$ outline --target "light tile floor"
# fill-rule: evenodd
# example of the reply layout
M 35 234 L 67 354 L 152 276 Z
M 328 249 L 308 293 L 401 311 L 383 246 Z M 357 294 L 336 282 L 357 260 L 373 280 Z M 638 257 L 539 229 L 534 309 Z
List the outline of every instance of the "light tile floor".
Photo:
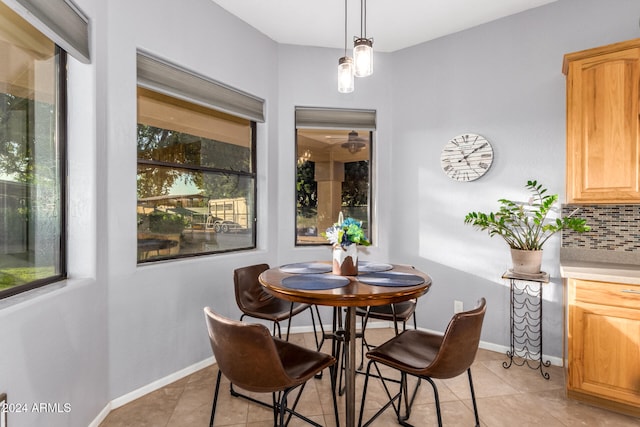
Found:
M 480 349 L 472 368 L 472 373 L 482 426 L 543 426 L 547 427 L 566 426 L 640 426 L 640 419 L 622 415 L 566 399 L 564 389 L 564 369 L 553 366 L 545 370 L 551 375 L 549 380 L 543 379 L 538 370 L 515 366 L 505 369 L 502 364 L 507 359 L 504 354 Z M 160 427 L 208 426 L 217 368 L 213 365 L 151 393 L 111 412 L 99 427 L 147 426 Z M 272 414 L 270 410 L 254 403 L 230 396 L 228 383 L 222 383 L 214 425 L 236 427 L 268 427 L 272 425 Z M 443 411 L 443 425 L 448 426 L 474 426 L 473 410 L 466 373 L 456 378 L 437 382 Z M 331 400 L 329 375 L 325 374 L 322 379 L 312 379 L 305 388 L 297 410 L 322 425 L 336 427 Z M 429 384 L 424 381 L 417 395 L 409 422 L 416 426 L 437 425 L 433 393 Z M 384 392 L 378 381 L 371 378 L 365 409 L 365 417 L 373 414 L 384 402 Z M 378 344 L 391 337 L 393 329 L 367 329 L 368 342 Z M 315 343 L 312 333 L 292 334 L 291 341 L 314 349 Z M 371 425 L 376 426 L 397 425 L 392 408 L 388 410 Z M 344 398 L 339 398 L 338 403 L 342 425 L 344 425 Z M 357 375 L 357 391 L 359 397 L 365 376 Z M 289 424 L 293 427 L 308 425 L 294 418 Z M 322 350 L 330 352 L 330 344 L 326 343 Z M 270 401 L 270 395 L 262 395 L 263 401 Z M 360 403 L 357 399 L 358 412 Z

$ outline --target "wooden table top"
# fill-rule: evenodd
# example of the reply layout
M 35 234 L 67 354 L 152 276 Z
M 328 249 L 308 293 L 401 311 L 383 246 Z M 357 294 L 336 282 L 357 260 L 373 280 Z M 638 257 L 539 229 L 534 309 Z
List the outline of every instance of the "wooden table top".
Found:
M 283 286 L 282 281 L 288 277 L 297 275 L 283 271 L 278 267 L 271 268 L 260 275 L 258 279 L 268 292 L 275 296 L 286 300 L 328 306 L 335 306 L 350 307 L 383 305 L 400 302 L 419 297 L 428 292 L 432 282 L 428 275 L 410 266 L 398 265 L 393 265 L 393 269 L 388 272 L 419 276 L 424 279 L 424 283 L 408 286 L 384 286 L 367 284 L 360 281 L 366 274 L 355 276 L 340 276 L 350 280 L 347 285 L 329 289 L 317 290 L 299 289 Z M 331 276 L 331 273 L 323 273 Z

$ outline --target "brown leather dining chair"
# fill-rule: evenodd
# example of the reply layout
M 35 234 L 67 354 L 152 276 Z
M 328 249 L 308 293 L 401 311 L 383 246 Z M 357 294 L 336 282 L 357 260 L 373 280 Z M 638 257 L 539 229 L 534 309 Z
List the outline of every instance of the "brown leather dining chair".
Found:
M 309 304 L 289 302 L 274 296 L 266 292 L 258 280 L 259 275 L 270 268 L 268 264 L 258 264 L 239 268 L 234 270 L 234 282 L 235 296 L 237 304 L 242 313 L 240 320 L 247 316 L 268 321 L 273 322 L 273 336 L 282 337 L 280 323 L 288 319 L 287 333 L 286 337 L 288 339 L 292 317 L 306 310 L 310 310 L 314 334 L 316 335 L 316 327 L 313 312 L 313 306 Z M 318 308 L 316 307 L 316 311 L 320 325 L 322 326 Z M 318 338 L 316 337 L 316 342 L 318 345 Z
M 364 357 L 364 348 L 371 349 L 371 347 L 367 342 L 365 332 L 369 319 L 375 319 L 393 322 L 395 335 L 399 335 L 399 330 L 398 323 L 402 322 L 402 331 L 406 330 L 407 323 L 413 316 L 413 323 L 414 329 L 417 329 L 417 321 L 415 316 L 415 312 L 417 304 L 417 299 L 412 299 L 407 301 L 379 306 L 359 307 L 356 310 L 356 315 L 362 318 L 361 325 L 361 362 L 359 370 L 363 369 Z
M 321 426 L 294 410 L 308 380 L 326 368 L 334 369 L 336 360 L 333 356 L 293 344 L 272 336 L 266 326 L 256 323 L 249 323 L 228 319 L 214 312 L 207 306 L 204 311 L 212 350 L 218 367 L 218 371 L 209 426 L 213 426 L 222 374 L 234 385 L 251 392 L 272 394 L 272 404 L 268 404 L 249 396 L 233 394 L 273 409 L 274 426 L 286 426 L 293 415 L 315 426 Z M 299 390 L 290 409 L 287 403 L 289 393 L 298 387 Z M 336 422 L 339 426 L 337 405 L 335 393 L 332 393 Z
M 486 310 L 486 300 L 482 297 L 475 309 L 455 314 L 449 323 L 443 335 L 417 330 L 407 330 L 377 347 L 367 353 L 368 363 L 363 391 L 359 422 L 362 427 L 363 412 L 371 367 L 375 365 L 378 376 L 383 382 L 384 388 L 390 400 L 364 425 L 368 425 L 390 406 L 394 407 L 400 425 L 411 426 L 406 421 L 410 415 L 412 405 L 421 379 L 427 380 L 433 387 L 439 427 L 443 425 L 438 391 L 434 379 L 446 379 L 456 377 L 466 371 L 468 378 L 474 410 L 476 426 L 480 425 L 471 372 L 471 367 L 478 349 L 483 321 Z M 400 391 L 392 397 L 380 371 L 378 363 L 400 371 Z M 418 382 L 410 400 L 407 391 L 407 375 L 418 377 Z M 404 395 L 406 415 L 401 415 L 401 408 Z

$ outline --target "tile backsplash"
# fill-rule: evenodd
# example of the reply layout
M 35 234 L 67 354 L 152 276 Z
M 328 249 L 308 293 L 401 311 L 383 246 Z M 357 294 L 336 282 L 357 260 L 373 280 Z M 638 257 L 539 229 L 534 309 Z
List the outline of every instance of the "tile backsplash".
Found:
M 634 252 L 640 251 L 640 205 L 563 205 L 562 210 L 563 215 L 567 215 L 577 208 L 579 209 L 575 216 L 585 218 L 592 228 L 590 232 L 580 233 L 569 230 L 562 230 L 562 248 Z

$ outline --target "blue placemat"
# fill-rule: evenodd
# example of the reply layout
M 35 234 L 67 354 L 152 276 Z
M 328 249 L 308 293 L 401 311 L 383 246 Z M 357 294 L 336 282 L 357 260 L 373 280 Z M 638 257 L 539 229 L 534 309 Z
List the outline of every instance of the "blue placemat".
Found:
M 330 274 L 299 274 L 297 275 L 288 277 L 282 280 L 282 285 L 290 289 L 311 290 L 324 290 L 346 286 L 350 281 L 349 279 L 343 276 L 338 276 Z
M 358 281 L 371 285 L 395 287 L 412 286 L 418 285 L 424 283 L 424 278 L 413 274 L 388 271 L 386 272 L 377 272 L 364 274 L 358 276 Z
M 332 271 L 332 265 L 327 263 L 311 262 L 304 262 L 298 263 L 284 265 L 280 267 L 280 270 L 287 273 L 300 274 L 325 273 Z
M 362 273 L 381 272 L 390 270 L 394 267 L 390 264 L 366 261 L 362 261 L 358 260 L 358 273 Z

